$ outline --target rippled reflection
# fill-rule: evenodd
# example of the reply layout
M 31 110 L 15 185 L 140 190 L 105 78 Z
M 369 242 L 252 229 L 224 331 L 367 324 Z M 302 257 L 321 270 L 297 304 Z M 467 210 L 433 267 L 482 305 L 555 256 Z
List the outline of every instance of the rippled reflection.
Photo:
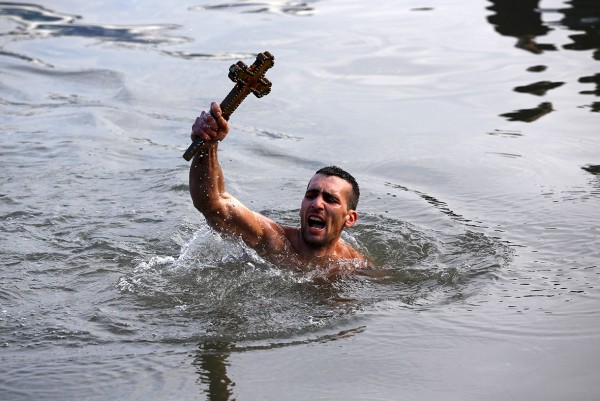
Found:
M 589 165 L 582 167 L 582 168 L 592 174 L 599 175 L 600 173 L 600 165 Z
M 164 54 L 174 57 L 190 60 L 208 60 L 231 61 L 236 61 L 242 59 L 248 59 L 256 57 L 256 53 L 230 53 L 226 52 L 222 53 L 201 53 L 181 51 L 163 51 Z
M 234 2 L 232 1 L 191 7 L 190 9 L 194 11 L 203 10 L 218 10 L 233 11 L 243 13 L 282 13 L 292 15 L 298 15 L 303 16 L 308 15 L 312 15 L 315 11 L 311 4 L 316 2 L 316 0 L 298 1 L 265 0 L 265 1 L 241 0 Z
M 579 33 L 568 36 L 572 41 L 572 43 L 566 44 L 564 48 L 570 50 L 594 50 L 593 56 L 596 60 L 600 60 L 600 2 L 593 0 L 571 0 L 567 3 L 572 7 L 560 10 L 564 15 L 560 22 L 561 25 Z
M 507 113 L 501 114 L 501 116 L 505 117 L 510 121 L 532 122 L 537 120 L 547 114 L 553 111 L 552 103 L 548 102 L 543 102 L 536 107 L 528 109 L 522 109 L 515 111 Z
M 541 8 L 539 0 L 521 0 L 517 1 L 497 0 L 488 0 L 493 4 L 487 8 L 494 13 L 487 18 L 498 33 L 504 36 L 514 37 L 516 40 L 515 47 L 537 55 L 550 51 L 558 51 L 560 47 L 552 43 L 545 43 L 543 37 L 554 29 L 565 28 L 577 32 L 568 37 L 573 41 L 561 47 L 566 50 L 587 51 L 593 50 L 593 58 L 600 61 L 600 2 L 593 0 L 572 0 L 567 2 L 570 8 L 550 9 Z M 548 102 L 544 102 L 533 108 L 514 111 L 500 115 L 510 121 L 533 122 L 553 111 L 552 104 Z M 564 82 L 542 81 L 514 88 L 515 92 L 544 96 L 551 90 L 562 86 Z M 578 78 L 580 83 L 590 83 L 596 85 L 596 89 L 583 91 L 579 94 L 600 96 L 600 74 Z M 546 22 L 547 18 L 543 18 L 545 14 L 551 15 L 562 14 L 562 18 L 552 22 Z M 594 102 L 588 106 L 591 112 L 600 112 L 600 102 Z M 535 66 L 528 68 L 529 72 L 539 72 L 547 70 L 545 66 Z
M 494 4 L 487 9 L 494 11 L 494 14 L 488 17 L 488 21 L 495 26 L 496 31 L 502 35 L 507 36 L 515 37 L 517 41 L 515 46 L 519 48 L 539 55 L 545 51 L 557 50 L 555 46 L 551 44 L 543 44 L 536 41 L 536 38 L 546 35 L 551 29 L 542 22 L 542 15 L 538 8 L 539 0 L 520 0 L 516 1 L 496 0 L 489 0 Z
M 541 81 L 532 84 L 516 87 L 514 91 L 521 93 L 527 93 L 539 96 L 544 96 L 550 90 L 562 86 L 565 82 L 557 82 Z
M 365 326 L 360 326 L 332 334 L 317 336 L 313 338 L 307 338 L 278 341 L 270 339 L 263 343 L 257 342 L 240 344 L 219 340 L 206 340 L 199 343 L 192 364 L 195 368 L 201 382 L 204 386 L 204 391 L 211 401 L 226 401 L 232 399 L 235 383 L 230 377 L 228 370 L 230 365 L 229 358 L 232 354 L 260 350 L 266 350 L 317 343 L 322 344 L 347 339 L 365 331 Z
M 208 341 L 200 344 L 199 349 L 193 363 L 196 368 L 201 382 L 208 388 L 204 391 L 208 394 L 208 399 L 216 401 L 227 401 L 233 395 L 232 388 L 235 385 L 229 377 L 227 371 L 229 365 L 228 358 L 232 344 L 218 341 Z
M 103 24 L 86 24 L 81 22 L 83 17 L 54 11 L 37 4 L 24 4 L 5 2 L 0 2 L 0 16 L 10 19 L 19 27 L 8 32 L 0 33 L 0 36 L 29 39 L 36 37 L 75 37 L 94 38 L 103 42 L 131 46 L 168 44 L 187 42 L 188 38 L 165 35 L 165 31 L 179 28 L 174 24 L 163 24 L 130 26 L 122 26 Z M 0 52 L 5 55 L 20 58 L 27 61 L 35 61 L 37 60 L 28 56 L 4 51 L 0 48 Z
M 581 77 L 579 80 L 580 83 L 591 84 L 595 85 L 595 89 L 582 91 L 581 90 L 580 94 L 587 95 L 591 95 L 595 96 L 600 97 L 600 73 L 590 76 Z M 595 102 L 590 106 L 592 111 L 599 112 L 600 110 L 600 102 Z

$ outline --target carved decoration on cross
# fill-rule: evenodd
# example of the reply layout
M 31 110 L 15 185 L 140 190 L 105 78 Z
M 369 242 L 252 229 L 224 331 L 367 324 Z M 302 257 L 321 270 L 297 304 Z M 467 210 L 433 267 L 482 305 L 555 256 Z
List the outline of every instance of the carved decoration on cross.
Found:
M 252 92 L 258 98 L 262 97 L 270 93 L 272 84 L 265 76 L 266 71 L 274 65 L 274 57 L 266 51 L 257 55 L 256 59 L 252 65 L 248 66 L 242 61 L 238 61 L 236 64 L 230 65 L 228 77 L 236 84 L 234 87 L 220 104 L 223 117 L 227 120 L 245 98 Z M 203 142 L 202 138 L 196 138 L 184 154 L 183 157 L 187 162 L 196 154 Z

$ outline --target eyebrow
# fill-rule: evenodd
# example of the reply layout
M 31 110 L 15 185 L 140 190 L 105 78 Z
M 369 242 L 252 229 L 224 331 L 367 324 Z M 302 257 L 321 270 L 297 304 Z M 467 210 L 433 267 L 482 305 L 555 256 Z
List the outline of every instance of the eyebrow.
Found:
M 340 197 L 330 192 L 326 191 L 321 191 L 320 189 L 312 188 L 313 189 L 309 188 L 306 190 L 306 194 L 322 193 L 324 197 L 327 197 L 332 198 L 337 201 L 340 202 Z

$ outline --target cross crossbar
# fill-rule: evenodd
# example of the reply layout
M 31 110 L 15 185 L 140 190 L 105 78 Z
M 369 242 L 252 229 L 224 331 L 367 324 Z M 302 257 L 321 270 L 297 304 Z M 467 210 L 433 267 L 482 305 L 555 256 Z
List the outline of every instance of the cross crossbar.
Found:
M 234 87 L 225 98 L 220 105 L 223 117 L 227 120 L 245 98 L 251 93 L 260 98 L 270 93 L 272 83 L 264 76 L 267 70 L 274 65 L 274 57 L 268 51 L 258 54 L 253 64 L 249 66 L 240 61 L 230 67 L 228 77 L 235 83 Z M 197 137 L 185 152 L 183 157 L 187 162 L 195 155 L 203 143 L 202 139 Z

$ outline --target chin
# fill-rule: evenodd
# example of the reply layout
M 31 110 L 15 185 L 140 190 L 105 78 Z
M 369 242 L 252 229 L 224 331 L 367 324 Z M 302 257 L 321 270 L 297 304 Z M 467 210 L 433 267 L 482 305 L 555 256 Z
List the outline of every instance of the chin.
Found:
M 306 244 L 310 247 L 314 249 L 322 248 L 326 246 L 327 244 L 326 236 L 321 237 L 317 238 L 311 236 L 303 231 L 302 232 L 302 238 L 305 243 Z

